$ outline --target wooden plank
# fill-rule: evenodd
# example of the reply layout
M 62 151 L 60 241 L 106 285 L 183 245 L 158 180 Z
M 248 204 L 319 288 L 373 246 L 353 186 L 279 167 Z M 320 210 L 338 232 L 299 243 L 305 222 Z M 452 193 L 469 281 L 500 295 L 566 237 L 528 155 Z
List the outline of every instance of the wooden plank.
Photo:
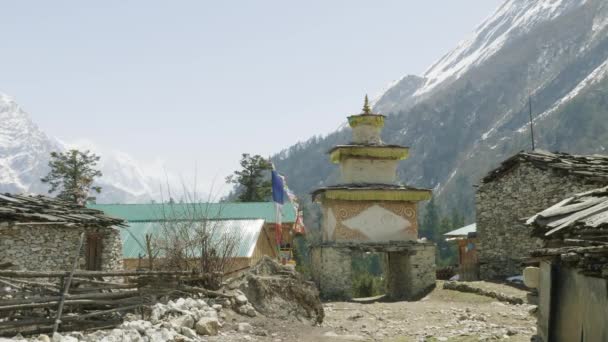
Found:
M 567 205 L 563 205 L 559 207 L 552 207 L 538 214 L 541 218 L 546 218 L 563 215 L 583 210 L 608 200 L 608 199 L 599 197 L 588 197 L 579 202 L 573 204 Z
M 565 205 L 569 204 L 571 202 L 576 198 L 574 197 L 569 197 L 552 206 L 537 214 L 528 219 L 526 222 L 527 225 L 532 224 L 539 216 L 544 214 L 546 212 L 553 209 L 560 208 Z
M 546 226 L 553 228 L 544 235 L 549 236 L 565 228 L 570 226 L 574 223 L 580 220 L 583 220 L 590 216 L 600 212 L 608 210 L 608 201 L 605 202 L 587 209 L 581 211 L 577 213 L 551 223 Z
M 72 269 L 65 284 L 63 291 L 61 293 L 59 302 L 58 306 L 56 319 L 53 328 L 53 335 L 57 332 L 58 328 L 61 323 L 61 317 L 63 310 L 66 295 L 68 294 L 71 282 L 75 271 L 77 267 L 80 254 L 84 241 L 85 234 L 83 231 L 80 236 L 78 247 L 75 252 L 74 256 L 74 260 Z

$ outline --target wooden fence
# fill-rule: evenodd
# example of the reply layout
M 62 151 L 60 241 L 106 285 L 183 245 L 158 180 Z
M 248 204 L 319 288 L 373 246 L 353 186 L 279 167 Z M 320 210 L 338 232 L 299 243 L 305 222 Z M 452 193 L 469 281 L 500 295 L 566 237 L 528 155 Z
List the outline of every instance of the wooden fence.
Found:
M 205 276 L 189 271 L 73 271 L 61 271 L 47 272 L 0 270 L 0 336 L 13 336 L 19 333 L 23 335 L 61 331 L 100 329 L 114 327 L 122 323 L 122 316 L 127 311 L 143 313 L 142 306 L 155 304 L 162 297 L 188 293 L 200 293 L 211 296 L 217 296 L 221 294 L 191 285 L 205 282 Z

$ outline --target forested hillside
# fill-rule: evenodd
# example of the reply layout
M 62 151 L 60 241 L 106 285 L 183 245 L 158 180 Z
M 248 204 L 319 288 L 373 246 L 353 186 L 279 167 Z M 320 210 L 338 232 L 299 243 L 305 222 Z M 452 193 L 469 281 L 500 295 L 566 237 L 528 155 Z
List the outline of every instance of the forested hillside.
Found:
M 374 111 L 388 115 L 383 136 L 384 142 L 411 146 L 410 158 L 402 163 L 398 171 L 401 182 L 414 186 L 433 188 L 440 217 L 449 217 L 454 212 L 463 215 L 466 223 L 474 221 L 474 186 L 484 174 L 517 151 L 531 149 L 529 125 L 529 97 L 532 102 L 537 148 L 574 153 L 604 153 L 608 147 L 608 4 L 601 0 L 542 0 L 536 1 L 508 0 L 467 39 L 437 62 L 421 77 L 408 75 L 391 87 L 375 102 Z M 277 169 L 286 175 L 290 186 L 300 197 L 309 201 L 308 193 L 319 186 L 336 182 L 337 168 L 329 163 L 326 153 L 333 145 L 350 141 L 350 129 L 346 128 L 324 137 L 316 137 L 290 147 L 273 157 Z M 314 210 L 306 222 L 312 227 L 316 226 Z M 427 230 L 439 227 L 422 227 Z

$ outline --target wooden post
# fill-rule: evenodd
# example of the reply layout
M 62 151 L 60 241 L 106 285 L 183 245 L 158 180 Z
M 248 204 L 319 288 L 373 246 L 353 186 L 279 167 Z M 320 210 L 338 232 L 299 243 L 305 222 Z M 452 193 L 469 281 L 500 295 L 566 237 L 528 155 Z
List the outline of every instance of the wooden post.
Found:
M 78 247 L 75 252 L 73 266 L 67 280 L 64 285 L 63 289 L 61 293 L 57 313 L 56 319 L 53 328 L 53 335 L 57 332 L 59 325 L 61 322 L 61 317 L 65 299 L 66 294 L 68 293 L 71 282 L 73 275 L 77 268 L 80 254 L 84 240 L 85 233 L 82 231 L 80 238 Z

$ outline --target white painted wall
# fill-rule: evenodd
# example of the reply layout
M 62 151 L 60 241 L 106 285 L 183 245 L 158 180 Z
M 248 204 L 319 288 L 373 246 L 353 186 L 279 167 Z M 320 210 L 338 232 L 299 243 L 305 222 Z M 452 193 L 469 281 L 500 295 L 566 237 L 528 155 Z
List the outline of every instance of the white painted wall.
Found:
M 375 183 L 394 184 L 396 180 L 396 173 L 399 160 L 347 159 L 341 162 L 341 175 L 343 183 Z
M 381 144 L 381 132 L 382 128 L 371 125 L 363 124 L 352 128 L 353 132 L 352 134 L 353 138 L 353 142 L 357 144 Z

